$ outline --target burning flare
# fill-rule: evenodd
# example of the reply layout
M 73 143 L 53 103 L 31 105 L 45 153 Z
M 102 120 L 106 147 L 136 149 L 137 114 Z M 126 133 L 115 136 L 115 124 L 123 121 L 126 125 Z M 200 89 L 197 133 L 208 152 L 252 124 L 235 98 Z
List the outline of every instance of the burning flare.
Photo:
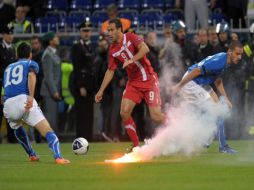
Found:
M 142 156 L 139 156 L 137 152 L 132 152 L 127 154 L 126 154 L 123 156 L 122 157 L 110 160 L 105 160 L 105 163 L 116 163 L 114 164 L 123 163 L 129 163 L 140 162 L 142 160 L 141 157 Z

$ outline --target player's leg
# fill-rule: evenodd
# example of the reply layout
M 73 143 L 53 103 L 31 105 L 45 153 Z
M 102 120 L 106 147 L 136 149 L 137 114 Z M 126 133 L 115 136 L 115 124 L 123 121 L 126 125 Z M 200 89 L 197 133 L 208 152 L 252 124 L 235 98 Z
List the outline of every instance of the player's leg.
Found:
M 39 161 L 39 157 L 38 157 L 33 149 L 31 144 L 27 133 L 23 126 L 18 124 L 18 123 L 8 121 L 12 129 L 14 129 L 14 133 L 17 140 L 18 140 L 19 144 L 21 144 L 24 149 L 25 150 L 29 157 L 30 161 Z
M 60 145 L 59 140 L 55 133 L 51 128 L 47 120 L 45 119 L 43 119 L 34 126 L 40 133 L 43 137 L 45 137 L 52 152 L 55 160 L 57 164 L 65 164 L 70 163 L 70 161 L 63 158 L 62 157 L 60 150 Z
M 233 154 L 237 152 L 238 151 L 236 151 L 228 146 L 226 139 L 225 129 L 224 120 L 223 118 L 219 117 L 217 121 L 217 136 L 219 143 L 219 151 L 222 153 L 226 153 Z M 217 95 L 214 91 L 211 91 L 210 94 L 211 98 L 213 101 L 218 103 L 220 101 Z
M 54 157 L 57 164 L 63 164 L 70 163 L 70 161 L 63 158 L 62 157 L 60 150 L 59 140 L 55 133 L 50 126 L 50 125 L 48 122 L 45 118 L 37 104 L 36 100 L 34 100 L 33 105 L 33 107 L 30 111 L 28 115 L 24 116 L 24 121 L 30 125 L 35 127 L 43 137 L 45 137 L 52 152 Z
M 136 103 L 129 99 L 123 98 L 121 104 L 121 108 L 120 113 L 122 120 L 123 123 L 126 131 L 129 137 L 133 143 L 133 147 L 135 147 L 139 145 L 139 139 L 136 130 L 136 125 L 131 115 L 132 112 L 136 104 Z
M 36 155 L 36 154 L 31 145 L 28 135 L 26 131 L 20 123 L 19 124 L 21 116 L 22 118 L 24 108 L 24 104 L 26 100 L 26 96 L 22 96 L 22 95 L 15 97 L 11 98 L 4 102 L 4 106 L 3 111 L 5 118 L 7 118 L 9 124 L 12 129 L 13 129 L 15 137 L 24 149 L 28 155 L 31 161 L 38 161 L 39 159 Z
M 166 122 L 166 118 L 164 113 L 162 113 L 161 108 L 161 106 L 153 106 L 149 105 L 148 108 L 149 106 L 149 112 L 152 120 L 161 124 L 165 124 Z

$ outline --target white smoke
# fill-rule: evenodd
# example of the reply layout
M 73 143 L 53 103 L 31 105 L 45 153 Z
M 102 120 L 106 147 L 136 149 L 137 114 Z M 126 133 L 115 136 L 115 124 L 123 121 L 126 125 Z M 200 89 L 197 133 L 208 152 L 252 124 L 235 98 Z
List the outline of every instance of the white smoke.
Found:
M 217 128 L 216 123 L 218 117 L 226 117 L 228 114 L 228 110 L 226 105 L 222 103 L 214 104 L 216 103 L 208 102 L 199 107 L 202 109 L 198 109 L 189 105 L 185 103 L 168 111 L 169 123 L 167 126 L 163 126 L 159 128 L 154 137 L 145 141 L 145 145 L 138 148 L 134 149 L 134 154 L 136 154 L 140 157 L 142 161 L 149 160 L 156 157 L 163 156 L 174 155 L 172 154 L 180 153 L 189 156 L 193 154 L 198 153 L 203 150 L 205 145 L 209 144 L 213 139 L 216 133 Z
M 205 149 L 204 146 L 210 144 L 216 135 L 217 129 L 216 123 L 219 117 L 226 118 L 229 114 L 229 110 L 225 103 L 222 101 L 216 104 L 210 100 L 201 104 L 195 105 L 191 105 L 185 102 L 174 104 L 178 106 L 170 107 L 166 112 L 169 122 L 168 126 L 161 126 L 156 132 L 153 138 L 146 140 L 143 146 L 135 148 L 133 154 L 138 156 L 143 161 L 162 156 L 172 155 L 178 153 L 180 153 L 189 156 L 200 152 Z M 182 56 L 179 45 L 172 43 L 164 47 L 165 55 L 162 61 L 162 72 L 160 78 L 160 83 L 165 100 L 169 99 L 167 92 L 167 88 L 174 85 L 176 83 L 175 78 L 179 78 L 183 73 L 184 64 L 182 62 Z M 178 102 L 173 97 L 173 102 Z

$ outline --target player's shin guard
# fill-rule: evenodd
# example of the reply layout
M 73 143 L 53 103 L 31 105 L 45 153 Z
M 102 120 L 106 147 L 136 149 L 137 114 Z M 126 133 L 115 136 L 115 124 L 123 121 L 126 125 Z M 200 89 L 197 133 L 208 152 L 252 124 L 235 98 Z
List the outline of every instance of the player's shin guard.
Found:
M 60 147 L 58 138 L 54 132 L 52 131 L 51 131 L 47 133 L 45 137 L 48 143 L 50 149 L 51 149 L 55 159 L 60 158 L 62 158 L 60 151 Z
M 227 146 L 226 137 L 224 127 L 224 119 L 220 118 L 218 118 L 217 123 L 217 135 L 219 143 L 220 148 L 222 148 L 226 146 Z
M 133 121 L 132 116 L 131 118 L 125 121 L 123 121 L 123 123 L 129 137 L 133 143 L 133 145 L 134 147 L 139 145 L 139 139 L 137 135 L 135 122 Z
M 32 148 L 29 138 L 26 131 L 25 130 L 21 125 L 19 128 L 14 130 L 14 133 L 18 141 L 22 146 L 25 150 L 29 156 L 36 156 L 36 155 L 33 149 Z

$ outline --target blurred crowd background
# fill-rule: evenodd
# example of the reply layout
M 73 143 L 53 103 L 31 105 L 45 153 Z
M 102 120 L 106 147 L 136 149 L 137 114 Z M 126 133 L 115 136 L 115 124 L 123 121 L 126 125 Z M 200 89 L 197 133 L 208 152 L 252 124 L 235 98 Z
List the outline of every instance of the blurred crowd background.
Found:
M 165 105 L 171 105 L 171 97 L 163 88 L 180 80 L 187 67 L 202 60 L 206 57 L 219 52 L 226 52 L 231 40 L 240 40 L 244 45 L 244 55 L 241 64 L 231 67 L 224 77 L 224 85 L 234 106 L 231 116 L 226 123 L 227 136 L 231 139 L 250 139 L 249 128 L 254 125 L 254 64 L 253 60 L 254 42 L 254 25 L 252 25 L 254 18 L 254 0 L 35 0 L 0 0 L 0 29 L 1 33 L 0 56 L 1 84 L 5 67 L 16 60 L 16 54 L 15 49 L 20 43 L 25 41 L 31 45 L 33 50 L 33 60 L 37 61 L 41 70 L 37 77 L 36 99 L 41 106 L 42 110 L 52 126 L 61 139 L 67 141 L 80 136 L 84 137 L 89 141 L 107 141 L 114 142 L 123 141 L 128 139 L 122 126 L 119 112 L 121 98 L 127 79 L 125 71 L 119 66 L 114 79 L 104 94 L 103 101 L 99 104 L 94 104 L 94 96 L 101 83 L 108 64 L 107 56 L 110 40 L 107 35 L 107 21 L 112 18 L 120 17 L 124 32 L 133 32 L 142 36 L 150 49 L 148 57 L 162 84 L 161 92 L 163 99 L 163 108 L 167 109 Z M 133 116 L 137 124 L 138 133 L 141 140 L 152 136 L 157 126 L 150 120 L 148 110 L 142 102 L 134 111 Z M 1 138 L 3 142 L 15 143 L 16 141 L 12 131 L 7 125 L 1 113 Z M 31 137 L 35 142 L 39 143 L 43 140 L 37 132 L 31 129 L 30 133 Z M 47 55 L 52 49 L 52 55 Z

